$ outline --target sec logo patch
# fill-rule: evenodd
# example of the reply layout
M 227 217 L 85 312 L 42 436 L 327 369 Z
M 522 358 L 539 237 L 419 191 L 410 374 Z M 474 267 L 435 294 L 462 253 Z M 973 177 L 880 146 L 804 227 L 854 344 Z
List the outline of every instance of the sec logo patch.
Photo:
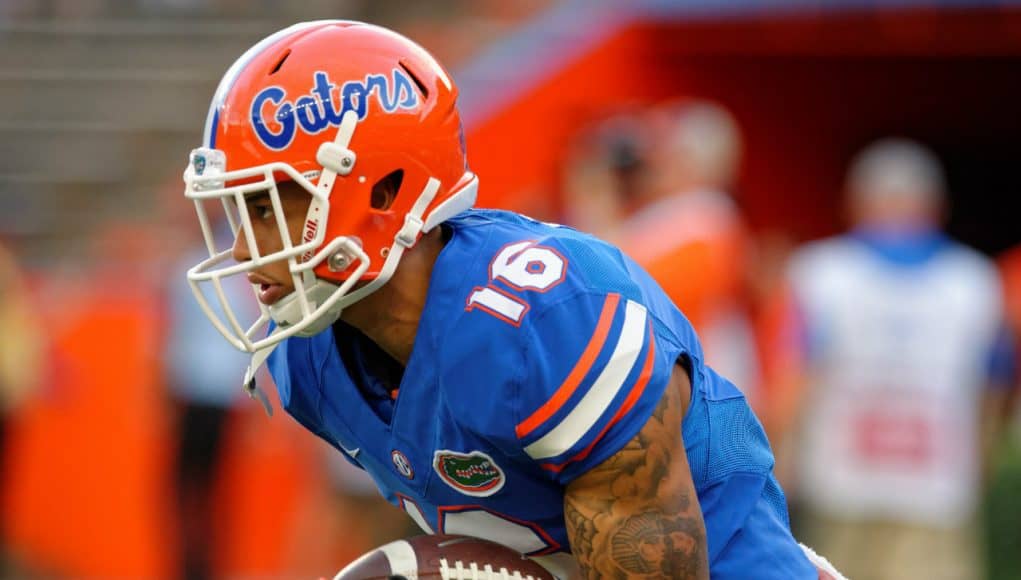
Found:
M 414 479 L 414 471 L 407 457 L 401 452 L 401 451 L 394 449 L 391 454 L 392 461 L 395 467 L 400 474 L 409 479 Z

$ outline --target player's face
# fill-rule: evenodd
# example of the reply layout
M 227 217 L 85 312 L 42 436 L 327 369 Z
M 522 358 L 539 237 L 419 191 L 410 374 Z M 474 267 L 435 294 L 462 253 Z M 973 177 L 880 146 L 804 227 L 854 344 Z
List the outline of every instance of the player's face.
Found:
M 283 249 L 283 242 L 272 203 L 268 193 L 251 195 L 246 201 L 247 210 L 251 219 L 253 236 L 260 255 L 267 255 Z M 294 290 L 294 284 L 286 260 L 279 260 L 265 265 L 252 271 L 248 275 L 249 282 L 260 286 L 259 301 L 270 306 Z M 309 193 L 292 182 L 278 184 L 279 195 L 292 244 L 298 245 L 302 233 L 302 229 L 310 201 Z M 233 258 L 239 262 L 250 261 L 252 254 L 245 236 L 239 232 L 235 239 L 232 249 Z

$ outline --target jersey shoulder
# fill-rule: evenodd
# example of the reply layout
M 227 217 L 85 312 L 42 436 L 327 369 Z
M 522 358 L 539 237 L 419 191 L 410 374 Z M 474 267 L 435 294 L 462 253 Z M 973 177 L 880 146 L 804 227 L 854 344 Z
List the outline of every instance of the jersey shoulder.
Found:
M 448 313 L 446 324 L 457 329 L 448 336 L 454 344 L 469 343 L 468 347 L 483 345 L 533 351 L 536 344 L 556 335 L 558 341 L 544 346 L 548 350 L 572 349 L 589 340 L 588 332 L 597 325 L 610 301 L 624 309 L 628 303 L 642 308 L 648 318 L 658 321 L 662 333 L 673 335 L 678 342 L 686 339 L 690 326 L 663 291 L 643 269 L 616 247 L 595 237 L 562 225 L 541 222 L 516 213 L 496 210 L 472 210 L 453 219 L 452 256 L 448 256 L 445 272 L 455 271 L 461 279 L 454 292 L 464 298 Z
M 470 274 L 464 279 L 467 286 L 494 286 L 498 292 L 516 292 L 531 311 L 539 310 L 580 293 L 617 293 L 637 301 L 654 290 L 641 269 L 618 248 L 595 237 L 566 226 L 539 221 L 517 213 L 498 210 L 470 210 L 447 222 L 462 246 L 467 248 L 474 259 L 462 261 Z
M 528 457 L 557 479 L 567 481 L 621 448 L 640 429 L 663 392 L 678 352 L 683 349 L 679 313 L 634 263 L 613 246 L 569 228 L 542 223 L 507 212 L 472 212 L 463 223 L 452 224 L 461 244 L 470 242 L 479 258 L 468 265 L 463 290 L 466 295 L 462 311 L 454 316 L 443 341 L 439 361 L 444 393 L 472 428 L 509 453 Z

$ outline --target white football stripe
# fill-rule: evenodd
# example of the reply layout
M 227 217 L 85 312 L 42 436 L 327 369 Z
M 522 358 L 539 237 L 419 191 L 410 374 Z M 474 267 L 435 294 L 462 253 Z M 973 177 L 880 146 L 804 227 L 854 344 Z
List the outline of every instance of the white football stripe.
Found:
M 647 314 L 644 306 L 629 300 L 626 305 L 624 323 L 610 360 L 593 385 L 571 412 L 552 430 L 544 436 L 526 447 L 525 451 L 534 459 L 543 459 L 557 456 L 572 448 L 592 427 L 607 408 L 623 386 L 635 363 L 642 349 L 644 342 Z
M 415 552 L 410 543 L 404 540 L 399 540 L 385 545 L 380 548 L 386 556 L 390 566 L 391 573 L 397 575 L 402 575 L 411 580 L 417 580 L 418 576 L 417 559 Z

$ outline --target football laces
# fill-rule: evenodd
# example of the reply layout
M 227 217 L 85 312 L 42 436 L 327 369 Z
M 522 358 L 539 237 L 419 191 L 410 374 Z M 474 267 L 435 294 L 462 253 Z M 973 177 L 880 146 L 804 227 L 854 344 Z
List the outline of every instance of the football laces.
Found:
M 519 570 L 510 571 L 506 568 L 502 567 L 495 571 L 492 566 L 487 564 L 480 568 L 476 562 L 470 562 L 466 565 L 461 560 L 455 560 L 452 567 L 446 558 L 440 558 L 440 573 L 443 580 L 537 580 L 531 575 L 522 575 Z

